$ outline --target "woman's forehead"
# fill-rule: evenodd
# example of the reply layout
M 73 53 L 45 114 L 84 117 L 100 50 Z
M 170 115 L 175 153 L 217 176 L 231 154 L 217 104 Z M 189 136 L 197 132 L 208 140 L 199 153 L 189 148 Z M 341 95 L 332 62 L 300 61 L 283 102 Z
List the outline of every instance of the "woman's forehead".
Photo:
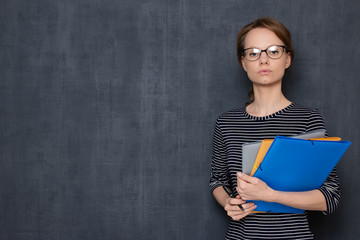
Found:
M 248 48 L 252 47 L 257 48 L 264 49 L 272 45 L 284 45 L 284 43 L 277 37 L 275 33 L 268 29 L 264 28 L 256 28 L 251 30 L 247 33 L 247 34 L 245 38 L 244 45 L 245 48 Z

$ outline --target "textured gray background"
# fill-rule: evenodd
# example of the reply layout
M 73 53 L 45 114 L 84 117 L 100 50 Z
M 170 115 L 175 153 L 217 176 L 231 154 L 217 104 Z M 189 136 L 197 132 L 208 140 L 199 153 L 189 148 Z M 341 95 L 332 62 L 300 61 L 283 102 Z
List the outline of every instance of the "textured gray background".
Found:
M 43 1 L 0 0 L 0 225 L 0 239 L 12 240 L 147 239 L 222 239 L 228 219 L 208 191 L 214 121 L 221 113 L 243 105 L 246 100 L 249 82 L 237 63 L 235 51 L 235 36 L 240 27 L 260 16 L 272 16 L 283 22 L 292 32 L 297 55 L 284 80 L 286 94 L 292 101 L 318 108 L 323 115 L 330 135 L 343 137 L 353 143 L 338 166 L 342 189 L 342 201 L 337 212 L 327 218 L 318 213 L 311 216 L 312 227 L 319 239 L 356 239 L 360 233 L 358 220 L 360 211 L 359 148 L 359 125 L 360 3 L 352 0 L 338 1 L 321 0 L 311 1 L 169 0 L 142 1 L 138 0 L 93 0 Z

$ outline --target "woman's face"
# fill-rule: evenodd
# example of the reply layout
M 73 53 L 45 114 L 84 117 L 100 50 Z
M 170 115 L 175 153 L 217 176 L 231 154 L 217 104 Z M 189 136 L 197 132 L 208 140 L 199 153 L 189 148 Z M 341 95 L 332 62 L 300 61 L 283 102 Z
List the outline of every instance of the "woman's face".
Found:
M 283 54 L 280 58 L 276 59 L 269 58 L 265 52 L 261 52 L 260 58 L 254 61 L 250 61 L 242 57 L 242 64 L 245 71 L 246 71 L 249 78 L 253 83 L 254 85 L 269 86 L 278 83 L 280 84 L 286 69 L 290 66 L 291 62 L 291 58 L 289 53 L 285 52 Z M 265 28 L 257 28 L 248 32 L 246 36 L 244 45 L 245 49 L 250 48 L 256 48 L 262 50 L 264 50 L 271 46 L 276 45 L 285 45 L 272 31 Z

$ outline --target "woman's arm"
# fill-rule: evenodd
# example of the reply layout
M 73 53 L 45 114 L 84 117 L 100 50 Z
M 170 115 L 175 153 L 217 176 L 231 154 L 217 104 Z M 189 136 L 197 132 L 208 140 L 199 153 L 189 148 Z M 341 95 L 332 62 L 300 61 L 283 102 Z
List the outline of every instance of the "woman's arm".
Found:
M 286 192 L 274 191 L 273 200 L 273 202 L 281 203 L 282 204 L 297 208 L 306 210 L 321 211 L 327 211 L 327 207 L 325 198 L 324 196 L 319 190 L 315 189 L 316 190 L 301 192 Z
M 217 202 L 223 207 L 225 207 L 226 204 L 226 200 L 230 197 L 223 188 L 224 187 L 218 187 L 213 191 L 213 195 Z
M 243 200 L 260 200 L 270 202 L 275 202 L 283 204 L 292 207 L 306 210 L 321 211 L 327 211 L 327 207 L 326 200 L 322 192 L 316 189 L 316 190 L 300 192 L 287 192 L 277 191 L 270 188 L 266 183 L 259 179 L 255 177 L 251 177 L 243 173 L 238 173 L 238 183 L 237 190 Z
M 340 201 L 340 184 L 339 179 L 336 173 L 336 167 L 335 167 L 327 178 L 323 184 L 318 190 L 322 193 L 325 198 L 326 203 L 327 207 L 326 206 L 326 211 L 323 211 L 324 215 L 331 214 L 337 209 Z M 321 129 L 326 129 L 324 121 L 318 110 L 315 109 L 310 113 L 306 130 L 307 132 L 310 131 Z M 327 132 L 325 136 L 328 136 Z

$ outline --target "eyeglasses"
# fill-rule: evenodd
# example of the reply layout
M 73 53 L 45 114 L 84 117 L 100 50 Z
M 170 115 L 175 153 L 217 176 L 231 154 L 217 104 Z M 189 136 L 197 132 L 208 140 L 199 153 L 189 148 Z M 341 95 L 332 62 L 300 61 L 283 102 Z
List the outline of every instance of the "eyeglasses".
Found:
M 273 45 L 264 50 L 259 49 L 255 48 L 248 48 L 243 50 L 243 56 L 249 61 L 255 61 L 259 59 L 261 55 L 262 52 L 265 52 L 269 58 L 273 59 L 277 59 L 281 57 L 286 49 L 287 51 L 286 46 L 280 45 Z

